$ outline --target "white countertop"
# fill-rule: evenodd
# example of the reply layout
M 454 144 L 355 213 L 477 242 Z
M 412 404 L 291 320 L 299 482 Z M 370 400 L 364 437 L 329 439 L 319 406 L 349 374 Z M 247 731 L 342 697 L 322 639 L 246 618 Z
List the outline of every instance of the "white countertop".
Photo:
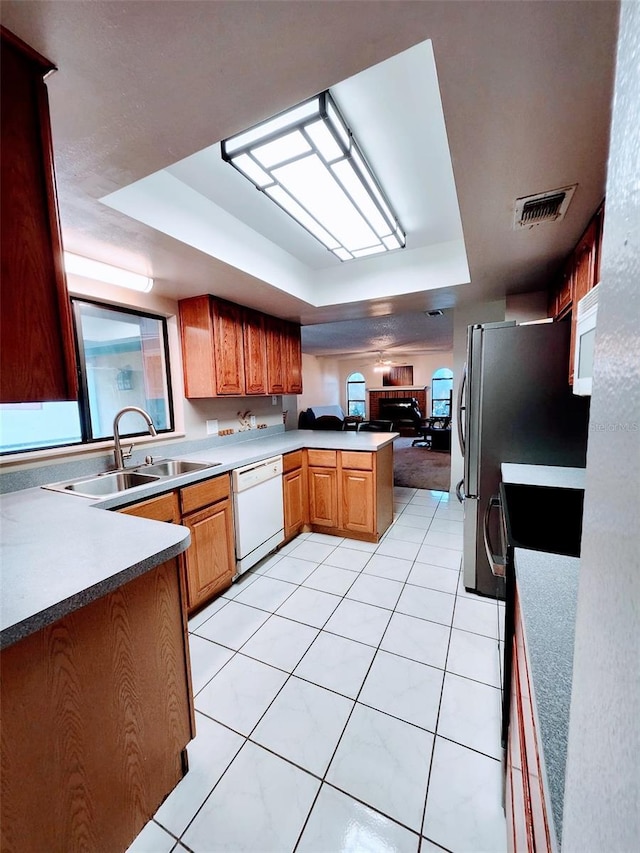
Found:
M 0 601 L 0 649 L 98 598 L 185 550 L 190 542 L 188 528 L 100 510 L 112 509 L 224 473 L 242 465 L 302 448 L 375 451 L 391 443 L 397 433 L 363 433 L 301 430 L 210 449 L 179 457 L 187 460 L 223 463 L 215 468 L 156 482 L 101 500 L 36 488 L 9 493 L 0 497 L 0 562 L 2 583 Z
M 586 469 L 581 468 L 511 463 L 502 463 L 501 468 L 503 483 L 528 485 L 555 488 L 585 489 Z

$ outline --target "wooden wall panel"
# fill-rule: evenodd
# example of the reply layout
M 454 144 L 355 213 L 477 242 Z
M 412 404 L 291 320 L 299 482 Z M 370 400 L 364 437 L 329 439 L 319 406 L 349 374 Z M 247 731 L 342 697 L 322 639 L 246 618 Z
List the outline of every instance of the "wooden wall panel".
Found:
M 111 853 L 125 850 L 183 775 L 181 753 L 192 736 L 190 697 L 178 563 L 173 559 L 2 652 L 2 850 L 6 853 L 70 853 L 84 851 Z

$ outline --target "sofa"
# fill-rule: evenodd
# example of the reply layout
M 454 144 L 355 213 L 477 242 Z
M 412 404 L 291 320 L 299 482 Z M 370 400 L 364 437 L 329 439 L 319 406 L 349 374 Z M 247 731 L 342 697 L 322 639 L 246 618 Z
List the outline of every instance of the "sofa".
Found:
M 340 406 L 320 406 L 310 407 L 300 413 L 298 419 L 298 429 L 304 429 L 342 430 L 344 428 L 345 414 Z

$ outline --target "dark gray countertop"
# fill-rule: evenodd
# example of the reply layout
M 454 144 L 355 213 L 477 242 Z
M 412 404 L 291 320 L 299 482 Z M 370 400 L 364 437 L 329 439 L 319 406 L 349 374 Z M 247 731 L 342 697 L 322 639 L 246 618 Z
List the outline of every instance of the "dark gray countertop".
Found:
M 306 447 L 322 449 L 376 451 L 392 442 L 396 433 L 364 433 L 303 430 L 281 433 L 276 436 L 237 443 L 225 448 L 217 447 L 179 458 L 223 463 L 215 468 L 158 481 L 100 501 L 35 487 L 0 496 L 0 561 L 1 573 L 0 618 L 0 648 L 4 648 L 96 599 L 185 550 L 190 542 L 188 528 L 99 510 L 112 509 L 227 472 L 237 467 L 275 455 Z
M 573 654 L 580 559 L 537 551 L 515 549 L 516 580 L 528 653 L 537 726 L 551 807 L 557 840 L 561 842 L 564 787 L 572 681 Z

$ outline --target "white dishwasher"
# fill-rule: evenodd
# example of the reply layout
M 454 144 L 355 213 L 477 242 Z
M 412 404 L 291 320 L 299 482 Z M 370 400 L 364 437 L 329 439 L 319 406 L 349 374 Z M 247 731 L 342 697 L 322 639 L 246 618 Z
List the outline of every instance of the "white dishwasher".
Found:
M 234 509 L 236 556 L 236 574 L 234 579 L 250 568 L 279 545 L 284 538 L 283 486 L 282 475 L 283 467 L 281 455 L 234 469 L 232 473 Z

